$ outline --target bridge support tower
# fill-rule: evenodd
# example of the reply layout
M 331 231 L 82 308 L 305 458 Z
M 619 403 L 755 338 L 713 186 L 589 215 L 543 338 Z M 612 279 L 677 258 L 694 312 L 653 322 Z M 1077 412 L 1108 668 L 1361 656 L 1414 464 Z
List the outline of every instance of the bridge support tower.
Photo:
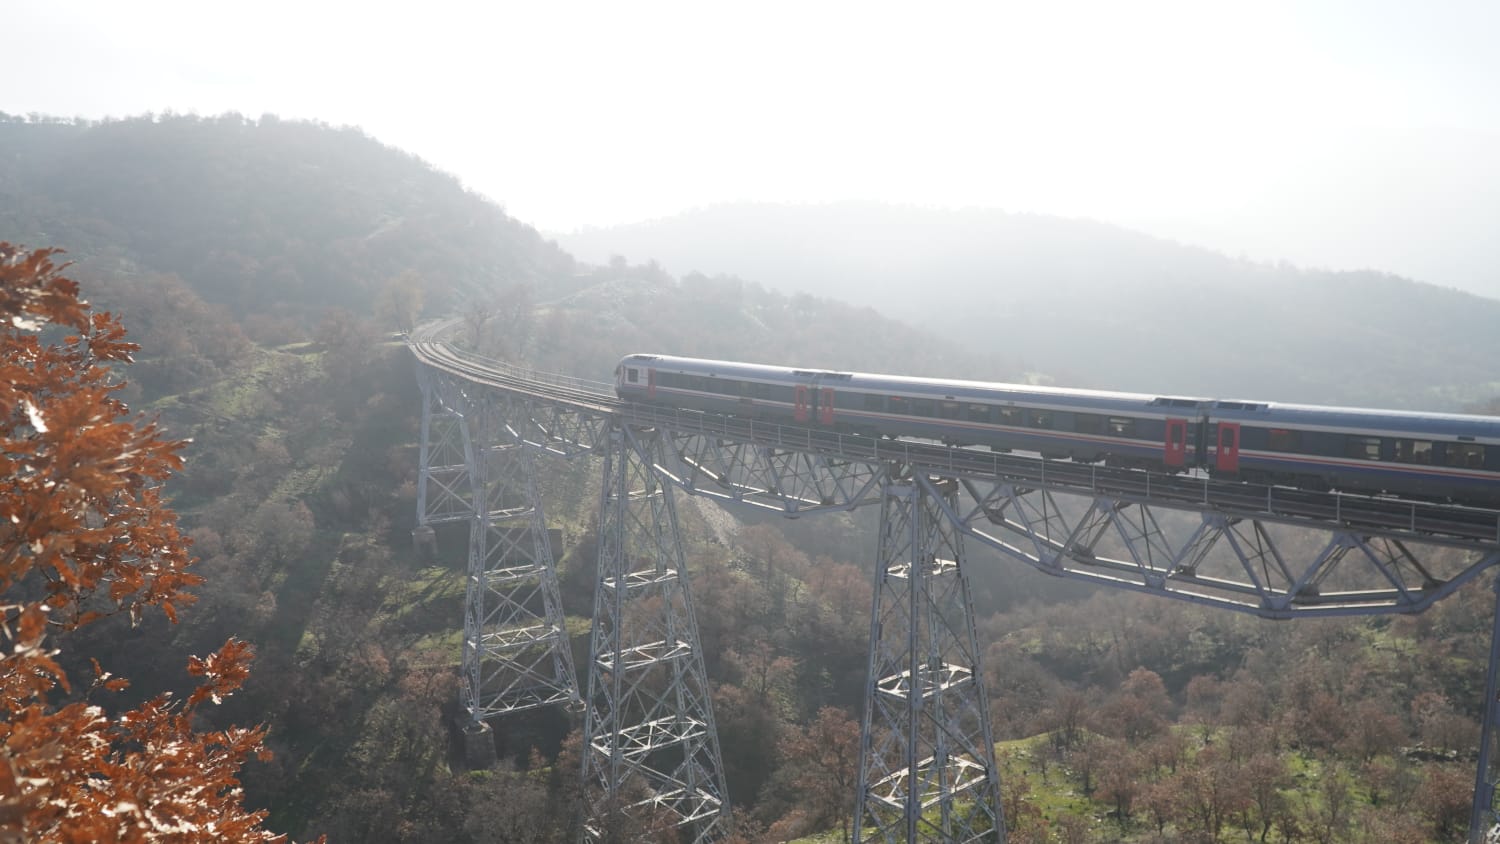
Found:
M 461 673 L 467 756 L 472 766 L 486 766 L 494 757 L 492 733 L 484 723 L 489 718 L 549 705 L 581 703 L 557 583 L 555 564 L 537 485 L 534 453 L 510 435 L 498 403 L 466 392 L 464 384 L 417 367 L 424 400 L 418 496 L 418 526 L 413 533 L 419 553 L 436 553 L 434 524 L 467 520 L 469 526 Z
M 463 705 L 473 721 L 554 704 L 581 704 L 559 593 L 555 565 L 536 482 L 535 455 L 520 443 L 478 444 L 472 449 L 478 454 L 471 472 L 477 508 L 471 523 L 463 650 Z
M 611 430 L 604 458 L 599 527 L 599 551 L 583 756 L 583 781 L 590 817 L 585 821 L 584 840 L 651 840 L 656 831 L 677 828 L 679 842 L 717 841 L 728 832 L 729 816 L 718 741 L 671 490 L 654 471 L 661 458 L 661 432 L 616 424 Z
M 854 842 L 1005 842 L 1006 838 L 995 758 L 960 534 L 943 511 L 943 502 L 952 511 L 958 484 L 919 474 L 897 477 L 904 467 L 893 465 L 884 484 L 874 587 L 869 669 L 862 733 L 862 759 L 858 785 Z

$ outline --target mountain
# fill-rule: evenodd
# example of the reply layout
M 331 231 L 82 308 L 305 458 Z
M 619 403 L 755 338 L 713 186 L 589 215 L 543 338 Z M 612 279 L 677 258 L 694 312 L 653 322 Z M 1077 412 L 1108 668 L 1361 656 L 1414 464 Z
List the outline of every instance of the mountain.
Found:
M 53 634 L 71 673 L 103 670 L 132 679 L 126 706 L 167 687 L 186 697 L 183 663 L 234 636 L 255 645 L 258 659 L 243 690 L 194 716 L 213 726 L 265 724 L 275 755 L 240 772 L 247 805 L 268 810 L 268 829 L 341 841 L 576 841 L 579 791 L 576 718 L 556 710 L 495 720 L 502 765 L 462 771 L 453 716 L 469 563 L 467 522 L 439 525 L 436 558 L 420 559 L 411 548 L 421 404 L 408 351 L 389 337 L 388 292 L 423 294 L 430 315 L 485 313 L 484 350 L 599 379 L 628 351 L 653 351 L 945 376 L 1024 378 L 1023 367 L 1082 382 L 1124 374 L 1167 385 L 1235 362 L 1188 348 L 1146 367 L 1154 335 L 1182 338 L 1206 320 L 1228 337 L 1236 314 L 1271 320 L 1281 338 L 1333 322 L 1309 291 L 1339 304 L 1339 320 L 1388 327 L 1395 302 L 1430 349 L 1378 335 L 1338 335 L 1348 354 L 1327 356 L 1262 342 L 1249 362 L 1285 378 L 1290 362 L 1361 373 L 1362 383 L 1411 390 L 1372 363 L 1383 343 L 1441 384 L 1460 383 L 1462 355 L 1490 359 L 1490 304 L 1381 276 L 1335 278 L 1240 263 L 1096 224 L 972 213 L 968 228 L 901 209 L 868 209 L 859 225 L 839 227 L 746 218 L 719 232 L 750 269 L 674 274 L 647 260 L 586 265 L 449 177 L 352 129 L 235 116 L 138 118 L 97 124 L 0 118 L 0 239 L 67 248 L 86 296 L 118 311 L 141 350 L 115 396 L 187 444 L 185 468 L 165 486 L 205 578 L 178 620 L 122 613 L 77 632 Z M 1083 586 L 970 555 L 969 560 L 996 739 L 1006 741 L 1003 779 L 1014 841 L 1087 828 L 1127 841 L 1198 832 L 1203 809 L 1178 799 L 1212 777 L 1273 783 L 1277 805 L 1257 808 L 1287 841 L 1319 828 L 1340 840 L 1453 840 L 1465 818 L 1482 698 L 1474 668 L 1486 659 L 1494 596 L 1468 587 L 1420 617 L 1272 622 L 1116 591 L 1079 599 Z M 746 840 L 781 841 L 836 826 L 849 807 L 850 772 L 808 766 L 819 735 L 856 737 L 866 686 L 876 508 L 790 521 L 763 516 L 740 522 L 699 498 L 678 510 L 729 789 Z M 549 526 L 562 532 L 561 596 L 582 668 L 597 572 L 599 466 L 550 460 L 538 474 Z M 780 291 L 795 267 L 770 248 L 805 252 L 801 272 L 856 301 Z M 1114 343 L 1066 368 L 1057 361 L 1103 321 Z M 113 715 L 121 699 L 99 685 L 79 693 Z M 1258 311 L 1226 294 L 1236 284 L 1252 287 Z M 1131 816 L 1120 788 L 1147 784 Z M 1343 820 L 1322 811 L 1337 798 Z
M 979 209 L 939 210 L 865 203 L 822 205 L 735 204 L 712 207 L 650 222 L 558 236 L 559 244 L 586 262 L 618 255 L 637 261 L 654 260 L 669 272 L 726 273 L 782 290 L 843 299 L 901 318 L 987 355 L 1018 361 L 1036 376 L 1068 386 L 1352 405 L 1452 410 L 1500 391 L 1492 361 L 1500 351 L 1500 302 L 1376 272 L 1332 272 L 1250 262 L 1095 222 Z
M 63 244 L 84 270 L 145 271 L 180 275 L 200 297 L 243 314 L 277 311 L 299 317 L 333 306 L 369 314 L 384 284 L 410 271 L 436 313 L 500 285 L 520 283 L 566 292 L 576 271 L 573 259 L 534 230 L 414 156 L 383 145 L 358 130 L 266 117 L 253 121 L 234 114 L 205 118 L 177 115 L 98 122 L 30 121 L 0 113 L 0 231 L 11 241 L 36 246 Z

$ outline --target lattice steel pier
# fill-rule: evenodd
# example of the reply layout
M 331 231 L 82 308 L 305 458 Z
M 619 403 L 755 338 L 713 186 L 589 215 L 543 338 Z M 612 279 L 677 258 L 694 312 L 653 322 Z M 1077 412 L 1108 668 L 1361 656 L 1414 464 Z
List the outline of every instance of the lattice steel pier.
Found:
M 909 475 L 884 482 L 875 576 L 870 649 L 854 842 L 1004 842 L 1006 838 L 986 699 L 960 536 L 937 502 L 956 498 L 956 483 Z M 891 466 L 889 474 L 905 473 L 903 467 Z
M 652 839 L 654 832 L 676 827 L 685 842 L 717 841 L 729 830 L 720 752 L 671 490 L 654 473 L 661 438 L 656 431 L 621 426 L 613 429 L 604 461 L 599 533 L 599 560 L 584 741 L 583 776 L 591 819 L 585 826 L 586 840 Z
M 558 590 L 555 566 L 536 483 L 534 454 L 513 436 L 500 406 L 489 400 L 487 392 L 418 367 L 424 402 L 418 505 L 418 543 L 432 543 L 431 524 L 466 520 L 470 524 L 462 654 L 462 705 L 475 730 L 488 718 L 549 705 L 581 703 Z

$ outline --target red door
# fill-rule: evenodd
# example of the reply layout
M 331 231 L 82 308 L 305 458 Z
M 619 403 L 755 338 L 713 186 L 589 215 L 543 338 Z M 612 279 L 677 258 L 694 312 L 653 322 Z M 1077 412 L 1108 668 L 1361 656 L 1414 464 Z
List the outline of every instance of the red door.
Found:
M 824 425 L 832 425 L 834 422 L 834 390 L 831 388 L 822 388 L 819 403 L 819 408 L 818 421 Z
M 804 423 L 808 421 L 809 415 L 809 398 L 808 387 L 805 385 L 796 385 L 795 390 L 794 419 L 798 422 Z
M 1218 428 L 1216 458 L 1215 468 L 1221 472 L 1238 472 L 1239 441 L 1240 427 L 1239 423 L 1220 422 Z
M 1187 420 L 1183 419 L 1166 419 L 1165 445 L 1163 459 L 1166 466 L 1171 467 L 1181 467 L 1185 465 Z
M 654 368 L 647 368 L 647 397 L 654 399 L 656 396 L 656 372 Z

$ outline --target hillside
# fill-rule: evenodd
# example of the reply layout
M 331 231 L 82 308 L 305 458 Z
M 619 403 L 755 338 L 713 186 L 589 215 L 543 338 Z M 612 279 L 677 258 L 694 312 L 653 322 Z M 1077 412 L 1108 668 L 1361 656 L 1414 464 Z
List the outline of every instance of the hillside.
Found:
M 486 309 L 479 344 L 487 352 L 600 379 L 625 352 L 658 351 L 938 375 L 1019 378 L 1038 371 L 1066 375 L 1029 349 L 955 326 L 989 317 L 976 303 L 919 327 L 907 320 L 945 298 L 929 283 L 884 315 L 867 298 L 781 292 L 779 283 L 707 272 L 677 275 L 650 261 L 584 264 L 448 177 L 353 130 L 264 119 L 167 117 L 94 124 L 0 122 L 0 238 L 68 248 L 87 296 L 118 310 L 141 349 L 118 396 L 190 444 L 186 469 L 167 485 L 207 580 L 177 622 L 116 618 L 64 641 L 70 670 L 89 671 L 86 655 L 137 683 L 123 696 L 179 685 L 182 662 L 237 635 L 257 648 L 248 684 L 212 715 L 213 725 L 266 723 L 275 757 L 243 771 L 247 804 L 268 810 L 271 830 L 337 841 L 576 841 L 577 723 L 558 711 L 496 722 L 503 763 L 491 770 L 466 772 L 451 731 L 467 562 L 467 524 L 440 528 L 437 560 L 420 560 L 411 548 L 420 403 L 408 351 L 392 338 L 391 292 L 421 292 L 429 314 Z M 1238 840 L 1265 823 L 1279 841 L 1456 841 L 1471 768 L 1493 596 L 1469 587 L 1420 617 L 1273 623 L 1125 593 L 1095 592 L 976 554 L 974 599 L 1014 841 Z M 745 840 L 761 844 L 837 829 L 850 806 L 847 770 L 819 766 L 808 748 L 857 734 L 869 638 L 874 509 L 790 521 L 721 511 L 700 499 L 680 499 L 680 515 L 729 789 Z M 563 531 L 562 598 L 576 652 L 586 648 L 597 552 L 598 465 L 548 462 L 540 478 L 550 526 Z M 1036 274 L 1074 282 L 1037 293 L 1038 308 L 1068 307 L 1068 290 L 1098 292 L 1096 270 L 1070 264 L 1084 230 L 1067 229 L 1053 265 L 1036 256 Z M 1133 350 L 1116 346 L 1078 365 L 1078 382 L 1105 380 L 1114 368 L 1155 377 Z M 1100 226 L 1099 252 L 1175 255 L 1175 247 Z M 1416 363 L 1456 367 L 1465 343 L 1490 341 L 1478 330 L 1473 338 L 1442 332 Z M 1167 380 L 1224 363 L 1185 353 L 1162 364 Z M 1391 279 L 1395 294 L 1361 287 L 1344 295 L 1384 302 L 1430 289 Z M 820 249 L 880 253 L 871 236 Z M 1014 317 L 1000 321 L 1006 338 L 1038 329 Z M 1371 384 L 1384 374 L 1333 360 Z M 1252 773 L 1269 785 L 1248 803 Z M 1224 259 L 1198 252 L 1205 275 Z
M 143 117 L 97 123 L 27 122 L 0 113 L 0 229 L 14 242 L 33 245 L 64 244 L 82 271 L 150 272 L 180 276 L 207 302 L 228 306 L 236 315 L 283 314 L 305 323 L 309 312 L 335 306 L 370 316 L 384 284 L 407 272 L 422 290 L 429 307 L 441 313 L 503 284 L 525 283 L 549 291 L 568 291 L 575 268 L 573 258 L 495 205 L 409 154 L 384 146 L 357 130 L 266 117 L 254 122 L 236 115 Z
M 860 203 L 826 205 L 724 205 L 645 223 L 560 236 L 559 242 L 583 260 L 600 261 L 617 254 L 633 261 L 655 260 L 670 272 L 727 273 L 777 289 L 858 302 L 958 341 L 979 352 L 1004 357 L 1070 386 L 1351 405 L 1451 410 L 1500 392 L 1500 380 L 1490 362 L 1500 353 L 1500 302 L 1375 272 L 1327 272 L 1238 260 L 1096 222 L 980 210 L 934 210 Z

